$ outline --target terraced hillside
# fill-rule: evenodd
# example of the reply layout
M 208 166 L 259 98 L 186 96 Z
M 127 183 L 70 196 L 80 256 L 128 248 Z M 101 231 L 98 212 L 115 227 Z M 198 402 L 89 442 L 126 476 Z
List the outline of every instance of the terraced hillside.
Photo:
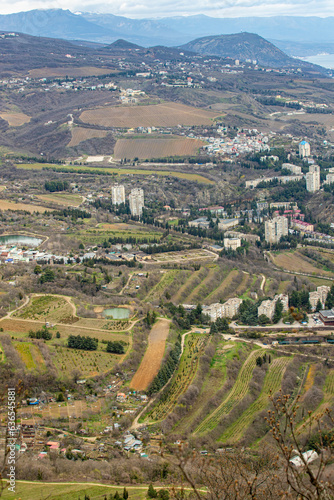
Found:
M 274 360 L 271 365 L 265 378 L 263 387 L 261 393 L 254 403 L 250 405 L 247 409 L 224 433 L 220 438 L 220 441 L 235 443 L 239 441 L 249 426 L 251 425 L 255 415 L 262 411 L 268 406 L 269 400 L 269 396 L 274 394 L 279 390 L 284 372 L 291 359 L 288 357 L 282 357 Z
M 264 353 L 263 348 L 258 350 L 254 350 L 249 356 L 244 364 L 231 390 L 221 404 L 205 419 L 200 424 L 194 432 L 195 435 L 202 435 L 214 429 L 225 415 L 229 414 L 246 395 L 249 389 L 250 382 L 252 378 L 253 371 L 256 365 L 256 358 Z

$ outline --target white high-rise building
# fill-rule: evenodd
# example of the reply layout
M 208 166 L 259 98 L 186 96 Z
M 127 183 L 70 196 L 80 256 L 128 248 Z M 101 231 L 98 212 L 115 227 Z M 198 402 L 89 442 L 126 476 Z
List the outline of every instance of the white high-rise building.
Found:
M 132 216 L 134 216 L 141 217 L 143 208 L 144 206 L 144 192 L 142 189 L 136 188 L 131 190 L 129 197 L 130 211 Z
M 288 219 L 283 216 L 277 216 L 272 219 L 265 222 L 265 240 L 269 243 L 278 243 L 281 237 L 288 235 Z
M 112 203 L 114 205 L 118 205 L 122 203 L 125 203 L 125 190 L 123 185 L 122 185 L 114 184 L 111 189 Z
M 306 141 L 304 140 L 300 142 L 299 147 L 299 156 L 302 158 L 310 156 L 310 144 Z
M 319 190 L 320 188 L 320 167 L 317 165 L 310 165 L 309 171 L 306 175 L 306 187 L 308 192 L 312 192 L 313 193 Z

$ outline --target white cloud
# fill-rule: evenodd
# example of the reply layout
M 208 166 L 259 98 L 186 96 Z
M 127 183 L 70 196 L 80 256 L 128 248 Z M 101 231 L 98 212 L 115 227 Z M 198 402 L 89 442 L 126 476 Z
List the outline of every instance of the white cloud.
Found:
M 324 17 L 334 15 L 334 5 L 333 0 L 235 0 L 195 0 L 183 0 L 177 1 L 159 0 L 155 2 L 151 0 L 112 0 L 107 3 L 91 0 L 1 0 L 0 13 L 5 14 L 36 9 L 47 9 L 52 8 L 69 9 L 73 12 L 77 11 L 106 12 L 133 18 L 154 18 L 167 16 L 184 15 L 205 14 L 217 17 L 230 17 L 267 16 L 279 15 L 316 16 Z

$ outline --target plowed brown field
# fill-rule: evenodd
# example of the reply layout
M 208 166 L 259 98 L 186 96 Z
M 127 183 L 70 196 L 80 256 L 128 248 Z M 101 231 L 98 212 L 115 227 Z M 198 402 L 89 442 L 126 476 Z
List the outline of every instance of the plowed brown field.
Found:
M 9 126 L 17 127 L 29 122 L 31 118 L 31 117 L 23 113 L 19 112 L 0 112 L 0 117 L 4 120 L 8 122 Z
M 71 132 L 72 132 L 72 137 L 70 142 L 68 143 L 67 147 L 72 147 L 76 146 L 81 142 L 94 138 L 105 138 L 108 132 L 106 131 L 86 128 L 80 127 L 74 127 Z
M 148 347 L 143 358 L 141 363 L 130 384 L 130 388 L 134 389 L 138 391 L 147 389 L 150 384 L 159 371 L 164 354 L 166 341 L 169 330 L 169 320 L 165 319 L 159 319 L 150 332 L 148 340 Z
M 203 125 L 210 124 L 218 113 L 177 103 L 168 102 L 163 104 L 140 106 L 120 106 L 116 107 L 112 106 L 87 110 L 80 115 L 80 119 L 84 122 L 109 127 L 122 127 L 129 128 L 142 126 L 147 127 L 155 126 L 158 127 L 168 127 L 180 125 Z
M 76 67 L 65 66 L 67 67 L 47 68 L 36 68 L 29 71 L 29 75 L 35 78 L 44 77 L 55 77 L 59 76 L 64 78 L 66 75 L 74 77 L 89 76 L 95 76 L 113 73 L 116 71 L 108 68 L 100 68 L 89 66 L 80 67 L 74 68 Z
M 143 159 L 158 158 L 170 156 L 191 156 L 196 155 L 200 147 L 204 146 L 204 142 L 196 139 L 177 138 L 169 139 L 155 139 L 119 139 L 116 143 L 114 151 L 114 158 L 119 159 L 126 158 L 130 159 L 137 158 Z

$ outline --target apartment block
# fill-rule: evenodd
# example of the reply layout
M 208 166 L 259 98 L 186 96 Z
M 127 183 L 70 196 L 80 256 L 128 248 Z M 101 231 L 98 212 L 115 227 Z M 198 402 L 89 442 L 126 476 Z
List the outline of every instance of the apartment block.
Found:
M 282 169 L 286 169 L 290 171 L 294 174 L 297 175 L 303 174 L 302 173 L 302 168 L 299 166 L 293 164 L 287 163 L 283 163 L 282 165 Z
M 231 318 L 236 315 L 242 302 L 242 299 L 236 298 L 232 298 L 227 300 L 224 304 L 219 303 L 215 303 L 210 305 L 203 308 L 203 312 L 209 316 L 211 321 L 214 322 L 219 318 L 226 317 Z
M 301 141 L 299 145 L 299 156 L 302 158 L 310 156 L 311 152 L 310 151 L 310 144 L 306 141 Z
M 265 222 L 265 240 L 269 243 L 278 243 L 281 237 L 288 235 L 288 218 L 281 216 L 279 216 Z
M 258 308 L 258 316 L 262 315 L 263 314 L 266 316 L 271 320 L 272 320 L 275 310 L 277 300 L 281 300 L 283 306 L 283 310 L 284 312 L 288 311 L 288 295 L 282 294 L 278 294 L 280 295 L 275 295 L 274 299 L 270 300 L 270 299 L 263 301 Z
M 312 192 L 313 193 L 319 190 L 320 188 L 320 167 L 317 165 L 310 165 L 309 171 L 306 175 L 306 187 L 308 192 Z
M 239 238 L 224 238 L 224 246 L 226 249 L 230 249 L 235 250 L 239 247 L 241 246 L 241 239 Z
M 114 205 L 118 205 L 124 203 L 125 203 L 125 190 L 123 185 L 120 185 L 116 184 L 111 187 L 111 191 L 112 203 Z
M 141 217 L 144 205 L 144 192 L 141 188 L 136 188 L 131 190 L 129 197 L 130 211 L 132 216 L 137 217 Z
M 330 290 L 330 286 L 326 286 L 322 285 L 324 286 L 319 286 L 316 291 L 310 292 L 309 297 L 310 302 L 312 311 L 315 311 L 317 305 L 319 300 L 320 300 L 323 309 L 324 309 L 327 296 Z

